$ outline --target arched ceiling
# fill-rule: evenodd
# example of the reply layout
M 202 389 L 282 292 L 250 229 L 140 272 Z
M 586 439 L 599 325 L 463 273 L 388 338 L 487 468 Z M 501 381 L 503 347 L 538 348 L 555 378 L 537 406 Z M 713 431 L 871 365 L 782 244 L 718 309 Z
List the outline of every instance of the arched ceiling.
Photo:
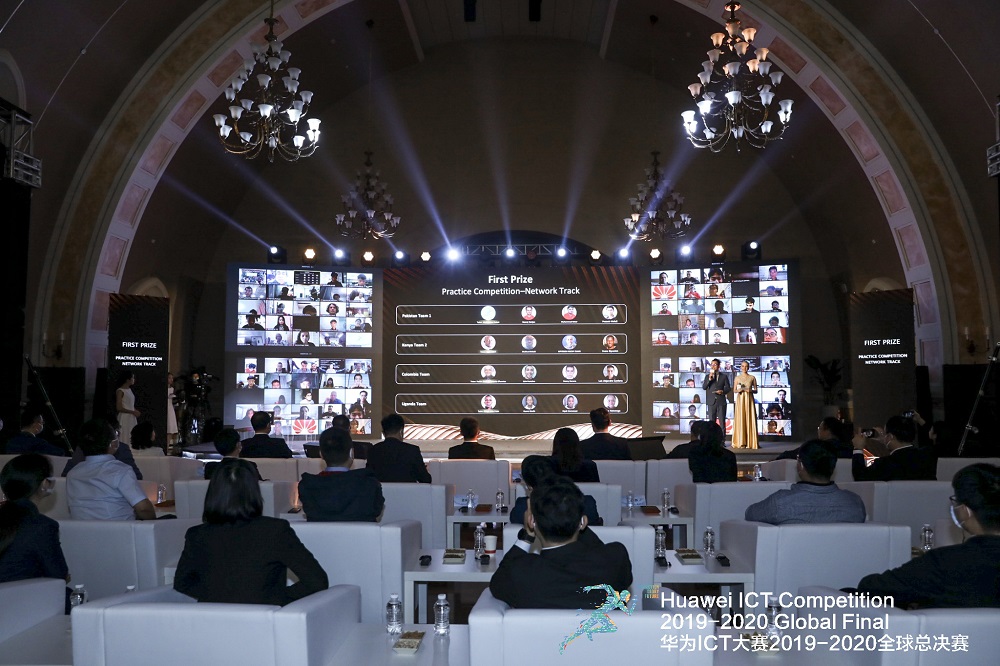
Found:
M 28 107 L 38 123 L 35 153 L 45 161 L 44 187 L 34 195 L 29 294 L 35 294 L 51 264 L 53 242 L 69 237 L 57 223 L 81 196 L 79 173 L 131 94 L 158 73 L 155 63 L 177 43 L 189 44 L 195 60 L 176 59 L 178 63 L 202 71 L 213 63 L 204 61 L 260 23 L 267 3 L 252 0 L 180 1 L 153 4 L 131 0 L 91 0 L 86 3 L 0 1 L 0 48 L 9 51 L 24 76 Z M 461 21 L 462 0 L 304 0 L 278 3 L 280 10 L 326 13 L 291 34 L 287 42 L 323 110 L 345 112 L 363 101 L 368 39 L 363 20 L 375 18 L 376 65 L 381 75 L 403 84 L 425 61 L 469 53 L 461 42 L 574 42 L 609 64 L 648 78 L 648 85 L 668 98 L 683 90 L 698 67 L 708 34 L 718 28 L 703 12 L 721 7 L 718 1 L 662 2 L 651 0 L 542 0 L 542 22 L 527 22 L 525 1 L 478 2 L 479 16 L 475 25 Z M 866 62 L 887 76 L 912 103 L 912 111 L 936 130 L 941 152 L 931 156 L 954 176 L 962 215 L 972 224 L 989 257 L 997 256 L 997 183 L 984 178 L 984 148 L 994 142 L 994 119 L 988 98 L 1000 87 L 995 66 L 1000 47 L 990 34 L 1000 10 L 992 0 L 941 3 L 930 0 L 888 0 L 877 4 L 858 0 L 834 0 L 825 4 L 867 53 Z M 793 127 L 785 140 L 762 153 L 691 158 L 720 160 L 706 169 L 730 174 L 766 169 L 794 203 L 825 258 L 828 277 L 856 289 L 880 275 L 902 281 L 903 267 L 881 205 L 854 154 L 820 108 L 798 89 Z M 222 154 L 204 117 L 196 122 L 165 170 L 151 201 L 174 194 L 171 206 L 149 205 L 118 279 L 139 280 L 151 262 L 162 262 L 165 255 L 178 263 L 172 272 L 204 279 L 217 253 L 191 263 L 185 250 L 196 256 L 227 231 L 218 218 L 236 215 L 259 179 L 281 181 L 271 170 L 305 167 L 237 161 Z M 745 7 L 785 28 L 782 17 L 796 15 L 796 30 L 807 30 L 810 5 L 799 0 L 773 0 Z M 965 288 L 995 292 L 995 271 Z M 354 169 L 356 155 L 332 157 L 340 169 Z M 702 202 L 702 218 L 714 217 L 720 206 Z M 723 198 L 728 180 L 707 189 L 718 199 Z M 337 114 L 324 118 L 330 136 L 337 131 Z M 676 123 L 677 108 L 664 107 L 665 122 Z M 803 36 L 790 29 L 781 36 L 792 45 Z M 846 90 L 861 98 L 878 95 L 879 90 Z M 692 190 L 706 187 L 703 179 L 681 185 Z M 35 316 L 39 326 L 48 326 L 49 316 Z M 141 136 L 149 127 L 124 128 Z M 183 87 L 186 73 L 180 72 L 174 83 Z M 660 17 L 651 31 L 649 14 Z M 219 47 L 206 51 L 204 38 Z M 989 318 L 971 325 L 989 326 Z M 73 246 L 72 252 L 94 252 Z

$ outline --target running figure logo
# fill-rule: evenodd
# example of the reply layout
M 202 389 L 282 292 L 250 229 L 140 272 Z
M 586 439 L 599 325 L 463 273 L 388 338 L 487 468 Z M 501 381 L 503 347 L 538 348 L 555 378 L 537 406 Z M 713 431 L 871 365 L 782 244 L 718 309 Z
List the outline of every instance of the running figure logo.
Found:
M 619 592 L 613 589 L 610 585 L 603 584 L 584 587 L 582 591 L 604 590 L 607 596 L 602 604 L 592 611 L 590 617 L 583 621 L 571 635 L 567 636 L 560 646 L 560 654 L 564 653 L 569 643 L 579 636 L 586 635 L 589 640 L 593 641 L 593 633 L 612 633 L 618 630 L 617 626 L 607 614 L 616 609 L 622 610 L 631 616 L 635 608 L 635 601 L 629 606 L 630 592 L 626 590 Z

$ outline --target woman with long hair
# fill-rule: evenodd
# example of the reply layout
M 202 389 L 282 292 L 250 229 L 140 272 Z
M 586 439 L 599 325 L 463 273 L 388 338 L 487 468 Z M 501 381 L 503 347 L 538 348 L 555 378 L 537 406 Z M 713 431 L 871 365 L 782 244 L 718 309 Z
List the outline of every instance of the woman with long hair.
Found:
M 272 330 L 279 331 L 289 331 L 289 327 L 287 326 L 286 321 L 284 315 L 280 315 L 277 317 L 276 324 Z
M 37 578 L 57 578 L 69 581 L 70 577 L 59 539 L 59 522 L 39 513 L 37 503 L 52 492 L 54 484 L 52 465 L 48 458 L 40 454 L 28 453 L 12 458 L 0 472 L 0 487 L 6 499 L 0 506 L 0 583 Z
M 737 481 L 737 463 L 735 454 L 725 448 L 725 434 L 721 427 L 715 422 L 704 422 L 699 435 L 699 442 L 692 447 L 688 457 L 692 478 L 695 483 L 705 483 Z
M 313 555 L 302 543 L 286 520 L 262 516 L 263 504 L 257 473 L 249 461 L 236 458 L 224 458 L 218 464 L 209 484 L 204 505 L 203 524 L 192 527 L 186 532 L 184 548 L 177 566 L 173 589 L 203 602 L 285 605 L 328 587 L 328 577 Z M 289 571 L 299 580 L 293 585 L 286 585 Z
M 131 430 L 138 424 L 138 418 L 141 414 L 139 410 L 135 409 L 135 397 L 131 387 L 135 384 L 135 374 L 130 371 L 124 371 L 120 377 L 115 394 L 115 402 L 118 421 L 120 428 L 120 443 L 131 444 Z
M 583 458 L 579 437 L 576 431 L 571 428 L 560 428 L 554 435 L 551 460 L 555 472 L 561 475 L 566 476 L 576 482 L 600 482 L 599 472 L 595 462 Z

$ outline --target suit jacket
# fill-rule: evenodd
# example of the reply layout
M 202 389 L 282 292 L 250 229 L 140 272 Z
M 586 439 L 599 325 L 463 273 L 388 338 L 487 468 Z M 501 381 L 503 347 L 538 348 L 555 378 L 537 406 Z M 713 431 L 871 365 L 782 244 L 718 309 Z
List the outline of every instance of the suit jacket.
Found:
M 383 510 L 385 503 L 380 482 L 370 469 L 355 469 L 342 472 L 324 472 L 317 474 L 303 473 L 298 488 L 299 496 L 308 521 L 313 522 L 331 522 L 354 521 L 376 522 Z
M 450 447 L 448 453 L 448 459 L 472 459 L 495 460 L 495 453 L 493 447 L 475 442 L 466 441 L 461 444 Z
M 247 521 L 220 525 L 204 524 L 193 526 L 186 533 L 184 548 L 177 566 L 173 589 L 203 602 L 264 604 L 283 605 L 329 587 L 328 577 L 313 555 L 301 542 L 286 520 L 260 516 Z M 289 569 L 298 577 L 298 583 L 286 586 Z
M 410 482 L 431 483 L 432 479 L 426 468 L 420 449 L 416 446 L 395 438 L 389 438 L 374 445 L 368 453 L 366 467 L 373 472 L 380 482 Z
M 207 461 L 204 466 L 204 476 L 205 480 L 211 480 L 218 467 L 219 461 Z M 263 481 L 256 464 L 252 461 L 246 461 L 250 463 L 257 474 L 258 481 Z
M 886 456 L 876 458 L 871 466 L 866 466 L 863 456 L 859 453 L 853 456 L 852 465 L 853 476 L 855 481 L 927 480 L 936 480 L 937 459 L 932 451 L 911 446 L 907 446 L 895 450 Z
M 936 548 L 893 569 L 880 574 L 872 574 L 863 578 L 858 585 L 858 591 L 870 594 L 892 595 L 895 607 L 904 608 L 912 604 L 922 607 L 1000 607 L 1000 536 L 992 535 L 972 536 L 962 544 Z
M 65 456 L 69 455 L 66 450 L 44 439 L 22 431 L 9 439 L 6 444 L 6 454 L 36 453 L 44 455 L 57 456 Z
M 516 608 L 594 609 L 605 601 L 606 592 L 599 590 L 584 593 L 581 588 L 590 585 L 608 584 L 617 591 L 625 590 L 633 581 L 630 560 L 625 546 L 617 542 L 605 544 L 590 530 L 585 530 L 574 542 L 534 554 L 515 546 L 510 549 L 501 561 L 490 582 L 490 589 L 494 597 Z
M 731 392 L 732 388 L 728 373 L 720 371 L 716 375 L 715 379 L 710 379 L 710 375 L 706 374 L 704 381 L 703 379 L 702 389 L 706 391 L 706 405 L 711 406 L 720 400 L 724 405 L 727 401 L 727 394 Z M 722 390 L 724 394 L 718 395 L 714 392 L 718 390 Z
M 615 437 L 605 432 L 596 434 L 580 442 L 581 452 L 584 458 L 591 460 L 631 460 L 626 439 Z
M 666 456 L 667 459 L 681 459 L 688 458 L 692 448 L 699 443 L 697 439 L 692 441 L 675 446 Z
M 852 492 L 838 488 L 835 483 L 820 485 L 807 482 L 797 482 L 788 489 L 777 491 L 763 500 L 749 506 L 745 512 L 745 520 L 769 523 L 776 525 L 803 523 L 864 523 L 866 516 L 866 510 L 863 502 L 859 496 Z
M 65 579 L 68 573 L 68 569 L 61 547 L 59 537 L 59 523 L 51 518 L 40 514 L 32 501 L 25 499 L 15 501 L 15 504 L 26 512 L 9 546 L 0 556 L 0 583 L 4 583 L 35 578 L 54 578 Z
M 693 482 L 698 483 L 729 482 L 737 482 L 737 463 L 735 454 L 728 450 L 723 450 L 721 455 L 715 455 L 708 446 L 699 443 L 691 448 L 688 457 L 690 470 L 692 474 Z
M 293 458 L 293 453 L 282 438 L 273 438 L 266 434 L 255 434 L 254 436 L 242 441 L 241 458 Z

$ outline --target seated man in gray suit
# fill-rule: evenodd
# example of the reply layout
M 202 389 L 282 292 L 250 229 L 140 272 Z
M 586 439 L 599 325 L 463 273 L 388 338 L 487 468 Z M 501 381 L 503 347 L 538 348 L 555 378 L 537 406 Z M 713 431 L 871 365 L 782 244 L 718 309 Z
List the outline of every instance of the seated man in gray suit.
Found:
M 861 498 L 855 493 L 841 489 L 831 480 L 836 467 L 837 455 L 834 443 L 814 439 L 803 443 L 798 456 L 797 470 L 800 481 L 792 485 L 790 489 L 778 491 L 763 500 L 748 507 L 745 513 L 745 520 L 770 523 L 776 525 L 799 523 L 834 523 L 838 522 L 865 523 L 866 511 Z

